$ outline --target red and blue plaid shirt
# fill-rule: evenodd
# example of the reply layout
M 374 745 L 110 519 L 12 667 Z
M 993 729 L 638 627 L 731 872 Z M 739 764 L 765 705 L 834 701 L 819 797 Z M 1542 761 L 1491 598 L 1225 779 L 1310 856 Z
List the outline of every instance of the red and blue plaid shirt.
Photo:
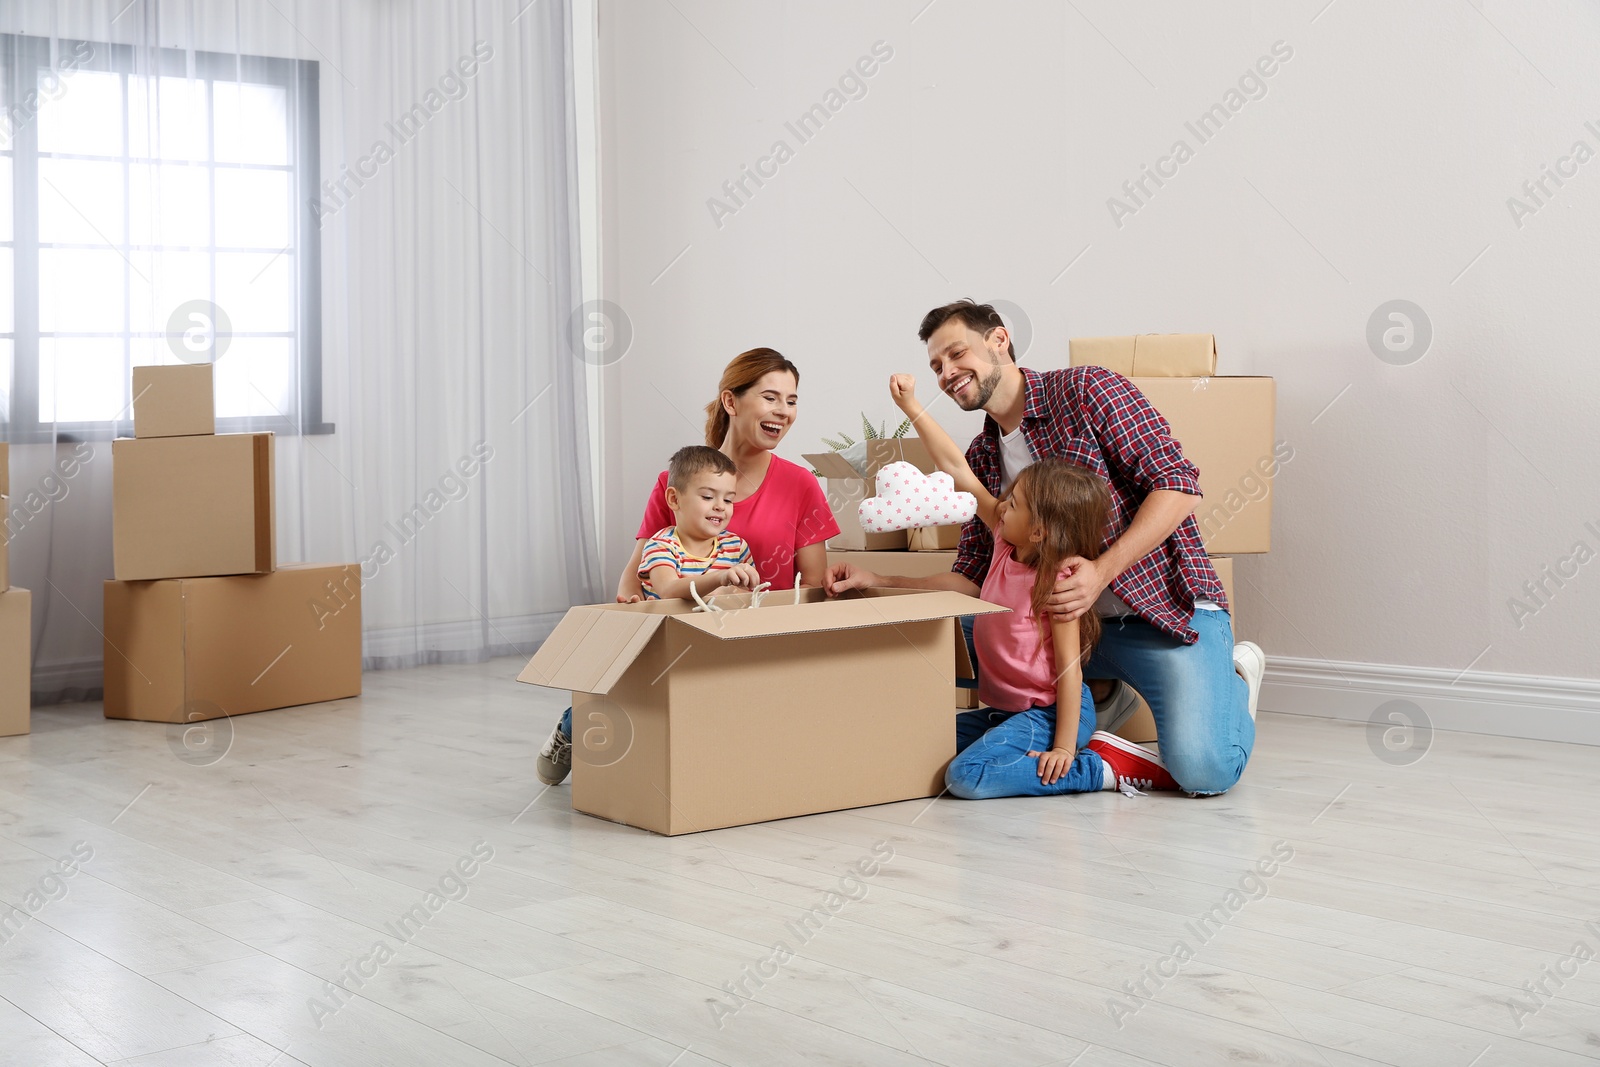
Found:
M 1100 475 L 1108 485 L 1111 507 L 1103 548 L 1121 536 L 1150 492 L 1169 489 L 1199 497 L 1198 469 L 1184 457 L 1164 418 L 1128 378 L 1099 366 L 1080 366 L 1043 372 L 1022 368 L 1025 401 L 1021 429 L 1035 458 L 1062 457 Z M 1193 515 L 1186 517 L 1171 536 L 1113 580 L 1109 588 L 1147 622 L 1189 645 L 1198 639 L 1191 625 L 1195 599 L 1205 598 L 1227 609 L 1225 592 L 1203 546 Z M 982 586 L 993 552 L 992 534 L 976 517 L 964 526 L 953 571 Z M 965 453 L 968 464 L 991 493 L 999 497 L 1002 480 L 998 424 L 987 416 L 982 430 Z

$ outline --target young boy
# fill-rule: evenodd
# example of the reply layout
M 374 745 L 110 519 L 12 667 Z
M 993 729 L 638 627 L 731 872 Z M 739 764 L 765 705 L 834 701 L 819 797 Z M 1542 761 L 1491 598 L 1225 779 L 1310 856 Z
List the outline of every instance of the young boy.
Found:
M 674 515 L 675 524 L 656 532 L 643 546 L 639 574 L 646 599 L 689 599 L 691 582 L 702 596 L 756 587 L 760 580 L 747 542 L 727 529 L 734 507 L 736 467 L 724 453 L 710 447 L 697 445 L 682 448 L 673 455 L 668 465 L 667 505 Z
M 702 597 L 753 588 L 761 582 L 747 542 L 727 529 L 733 511 L 737 469 L 724 453 L 706 446 L 688 446 L 676 451 L 669 462 L 666 500 L 676 522 L 656 532 L 644 545 L 639 574 L 646 599 L 689 599 L 691 581 Z M 540 780 L 551 787 L 564 781 L 571 769 L 571 711 L 570 707 L 540 750 L 536 767 Z

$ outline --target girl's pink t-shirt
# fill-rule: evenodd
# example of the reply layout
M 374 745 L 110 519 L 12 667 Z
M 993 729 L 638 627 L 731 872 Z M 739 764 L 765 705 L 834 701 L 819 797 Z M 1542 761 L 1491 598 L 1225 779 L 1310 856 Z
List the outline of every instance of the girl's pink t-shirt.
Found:
M 764 581 L 771 582 L 774 589 L 792 589 L 796 583 L 795 559 L 799 549 L 837 535 L 840 531 L 816 476 L 808 470 L 773 454 L 765 479 L 752 495 L 735 503 L 728 528 L 748 542 L 754 563 Z M 667 472 L 661 473 L 651 495 L 637 537 L 648 538 L 676 521 L 666 503 Z
M 982 703 L 997 710 L 1016 713 L 1035 707 L 1057 703 L 1053 641 L 1047 632 L 1042 638 L 1036 617 L 1032 614 L 1031 597 L 1037 571 L 1015 559 L 1013 546 L 995 534 L 993 557 L 979 596 L 987 602 L 1010 608 L 1011 612 L 980 615 L 975 620 L 973 638 L 979 662 L 979 698 Z

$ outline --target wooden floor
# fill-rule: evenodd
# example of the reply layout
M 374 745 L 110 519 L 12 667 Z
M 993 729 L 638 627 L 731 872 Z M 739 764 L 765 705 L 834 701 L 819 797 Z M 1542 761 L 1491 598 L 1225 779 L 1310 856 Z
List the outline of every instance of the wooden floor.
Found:
M 1600 749 L 1439 733 L 1420 762 L 1398 767 L 1375 757 L 1362 725 L 1262 714 L 1256 758 L 1239 787 L 1222 798 L 1092 796 L 976 802 L 922 801 L 665 839 L 570 812 L 567 787 L 540 792 L 533 761 L 559 698 L 513 681 L 518 662 L 368 674 L 362 699 L 238 718 L 226 758 L 185 762 L 165 725 L 104 721 L 93 704 L 36 710 L 31 737 L 0 739 L 0 896 L 19 910 L 0 935 L 0 1063 L 24 1065 L 466 1065 L 945 1064 L 956 1065 L 1269 1064 L 1488 1067 L 1595 1063 L 1599 1054 L 1600 944 Z M 74 850 L 92 853 L 68 880 L 52 873 Z

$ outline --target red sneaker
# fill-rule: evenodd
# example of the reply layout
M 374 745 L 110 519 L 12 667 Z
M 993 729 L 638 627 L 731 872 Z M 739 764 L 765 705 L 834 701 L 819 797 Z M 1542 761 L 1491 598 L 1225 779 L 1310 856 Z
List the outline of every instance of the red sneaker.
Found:
M 1127 795 L 1137 795 L 1143 790 L 1179 790 L 1179 785 L 1158 757 L 1140 746 L 1108 732 L 1095 731 L 1086 747 L 1099 755 L 1116 778 L 1116 788 Z

